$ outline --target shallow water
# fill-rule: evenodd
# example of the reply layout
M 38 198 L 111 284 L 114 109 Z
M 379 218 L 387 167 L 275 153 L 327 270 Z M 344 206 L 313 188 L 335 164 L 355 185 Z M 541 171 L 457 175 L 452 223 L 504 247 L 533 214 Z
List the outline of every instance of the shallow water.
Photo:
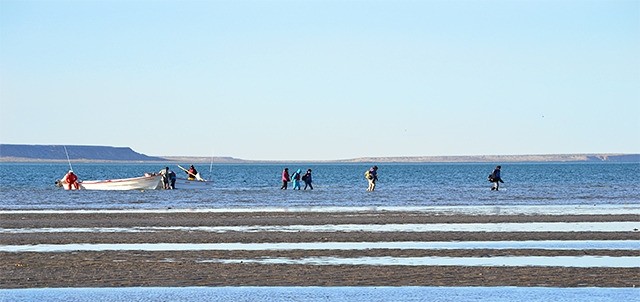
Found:
M 279 226 L 265 225 L 243 226 L 181 226 L 159 227 L 105 227 L 75 228 L 71 227 L 61 228 L 0 228 L 0 234 L 4 233 L 17 234 L 40 233 L 146 233 L 165 231 L 198 232 L 225 233 L 230 232 L 318 232 L 454 232 L 591 232 L 638 232 L 640 228 L 640 222 L 617 222 L 539 222 L 517 223 L 443 223 L 421 224 L 350 224 L 328 225 L 293 225 Z
M 466 206 L 380 206 L 362 207 L 313 206 L 295 207 L 263 207 L 205 208 L 190 209 L 186 208 L 178 209 L 174 208 L 166 209 L 54 209 L 0 210 L 0 214 L 89 214 L 100 213 L 104 214 L 153 213 L 254 213 L 258 212 L 281 213 L 296 213 L 300 212 L 319 213 L 342 213 L 365 212 L 410 212 L 429 213 L 437 215 L 640 215 L 640 203 L 635 204 L 615 205 L 536 205 L 532 206 L 526 205 Z
M 497 163 L 467 164 L 378 164 L 380 180 L 376 192 L 365 192 L 367 184 L 362 175 L 372 164 L 287 164 L 290 170 L 312 168 L 314 172 L 314 191 L 280 191 L 280 174 L 285 165 L 266 164 L 216 165 L 208 172 L 208 165 L 195 165 L 204 177 L 212 181 L 210 188 L 201 190 L 143 191 L 65 191 L 55 187 L 53 183 L 68 171 L 68 164 L 26 164 L 0 163 L 0 213 L 90 213 L 95 212 L 140 213 L 163 212 L 297 212 L 414 211 L 442 214 L 503 215 L 640 214 L 640 163 L 502 163 L 504 183 L 499 192 L 491 191 L 486 178 Z M 530 288 L 508 287 L 218 287 L 214 288 L 188 287 L 184 288 L 85 288 L 0 290 L 0 301 L 313 301 L 630 301 L 640 301 L 640 290 L 628 288 Z M 21 252 L 48 252 L 145 250 L 154 251 L 218 250 L 369 249 L 607 249 L 640 250 L 640 241 L 511 241 L 505 242 L 368 242 L 187 244 L 89 244 L 0 246 L 0 251 Z M 74 171 L 84 180 L 127 178 L 158 171 L 168 164 L 74 164 Z M 488 261 L 484 258 L 475 260 L 465 258 L 413 259 L 380 257 L 364 259 L 355 258 L 348 261 L 363 261 L 367 264 L 384 265 L 406 261 L 429 263 L 451 261 Z M 595 257 L 563 260 L 594 265 L 614 265 L 617 260 L 637 263 L 636 259 Z M 579 225 L 602 230 L 620 227 L 626 230 L 635 225 L 612 225 L 605 227 L 601 224 Z M 302 260 L 329 263 L 347 261 L 342 258 L 310 258 Z M 504 261 L 516 261 L 515 265 L 527 265 L 527 259 L 510 258 Z M 535 259 L 536 263 L 561 261 L 557 256 L 547 259 Z M 403 226 L 388 225 L 376 231 L 389 231 Z M 335 230 L 347 226 L 314 226 Z M 570 226 L 564 224 L 556 224 L 556 231 Z M 498 231 L 495 226 L 487 226 L 486 231 Z M 168 165 L 178 173 L 177 167 Z
M 449 301 L 453 302 L 490 301 L 494 302 L 515 301 L 553 301 L 557 302 L 574 301 L 591 301 L 595 302 L 606 301 L 626 301 L 631 302 L 640 301 L 640 289 L 630 288 L 551 288 L 529 287 L 525 288 L 513 287 L 195 287 L 167 288 L 57 288 L 35 289 L 0 289 L 1 301 L 21 302 L 26 301 L 56 301 L 75 302 L 80 301 L 113 302 L 179 301 L 209 301 L 213 302 L 224 301 L 252 302 L 259 301 L 331 301 L 354 302 L 367 301 L 371 302 L 384 301 Z
M 216 263 L 233 264 L 252 263 L 261 264 L 320 265 L 363 265 L 386 266 L 469 266 L 536 267 L 584 267 L 632 268 L 637 267 L 640 262 L 640 257 L 624 256 L 620 257 L 598 256 L 504 256 L 490 257 L 485 257 L 362 257 L 350 258 L 328 257 L 286 258 L 234 259 L 220 259 L 200 260 L 201 263 Z
M 288 208 L 295 207 L 410 207 L 468 205 L 482 206 L 495 205 L 611 205 L 638 204 L 640 200 L 640 163 L 522 163 L 502 164 L 505 183 L 499 192 L 489 191 L 490 185 L 486 178 L 496 164 L 380 164 L 378 189 L 374 192 L 366 192 L 366 182 L 362 174 L 372 164 L 286 164 L 291 169 L 312 168 L 314 172 L 314 191 L 279 190 L 282 165 L 265 164 L 257 165 L 214 165 L 210 173 L 207 165 L 197 166 L 204 176 L 213 182 L 212 187 L 204 190 L 142 191 L 101 192 L 95 191 L 67 192 L 54 187 L 55 180 L 63 176 L 68 168 L 67 164 L 28 164 L 0 163 L 0 172 L 4 177 L 0 179 L 0 209 L 9 210 L 42 209 L 160 209 L 245 208 L 268 207 Z M 84 180 L 123 178 L 139 176 L 146 172 L 160 171 L 166 164 L 75 164 L 73 169 Z
M 414 242 L 407 241 L 397 242 L 304 242 L 282 243 L 138 243 L 90 244 L 86 243 L 76 244 L 48 244 L 26 245 L 0 245 L 0 252 L 63 252 L 86 251 L 192 251 L 215 250 L 236 251 L 240 250 L 253 251 L 302 250 L 354 250 L 387 249 L 433 250 L 448 249 L 538 249 L 571 250 L 605 249 L 609 250 L 640 250 L 640 241 L 636 240 L 547 240 L 543 241 L 476 241 Z

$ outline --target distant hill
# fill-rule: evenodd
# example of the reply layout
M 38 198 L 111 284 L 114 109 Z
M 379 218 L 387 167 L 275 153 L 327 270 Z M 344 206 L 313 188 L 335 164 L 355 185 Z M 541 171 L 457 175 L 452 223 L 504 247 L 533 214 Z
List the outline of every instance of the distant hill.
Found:
M 497 163 L 506 162 L 636 162 L 640 163 L 640 154 L 547 154 L 545 155 L 489 155 L 467 156 L 438 156 L 416 157 L 370 157 L 342 160 L 339 162 L 374 162 L 415 163 L 441 162 L 452 163 L 477 162 L 493 162 Z
M 296 162 L 329 163 L 496 163 L 519 162 L 635 162 L 640 163 L 640 154 L 549 154 L 547 155 L 489 155 L 467 156 L 436 156 L 402 157 L 367 157 L 337 160 L 305 160 Z M 279 160 L 275 161 L 261 160 L 246 160 L 230 157 L 213 157 L 213 163 L 287 163 L 293 161 L 287 161 Z M 170 161 L 197 163 L 211 163 L 212 157 L 186 157 L 164 156 L 164 158 Z
M 172 162 L 193 163 L 199 163 L 201 164 L 206 163 L 208 164 L 212 162 L 218 164 L 233 164 L 252 163 L 256 163 L 256 161 L 245 160 L 231 157 L 205 157 L 183 156 L 163 156 L 163 158 L 167 160 Z
M 66 147 L 66 150 L 70 160 L 79 161 L 77 160 L 96 161 L 165 161 L 164 158 L 148 156 L 134 151 L 128 147 L 92 146 L 85 146 L 71 145 Z M 67 161 L 67 156 L 65 152 L 65 146 L 60 145 L 28 145 L 6 144 L 0 144 L 0 159 L 4 161 Z

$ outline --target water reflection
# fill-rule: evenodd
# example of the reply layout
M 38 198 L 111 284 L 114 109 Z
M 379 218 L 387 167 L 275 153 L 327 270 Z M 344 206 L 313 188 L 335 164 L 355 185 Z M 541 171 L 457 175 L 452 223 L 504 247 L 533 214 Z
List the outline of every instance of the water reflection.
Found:
M 216 263 L 235 264 L 246 263 L 269 264 L 325 265 L 361 265 L 384 266 L 509 266 L 513 267 L 532 266 L 557 267 L 612 267 L 625 268 L 640 267 L 640 257 L 633 257 L 629 256 L 621 257 L 599 256 L 555 256 L 551 257 L 541 256 L 520 256 L 518 257 L 365 257 L 349 258 L 327 257 L 310 257 L 297 259 L 287 258 L 233 259 L 212 259 L 198 261 L 204 263 Z
M 0 214 L 124 214 L 165 213 L 257 213 L 261 212 L 270 213 L 343 213 L 366 212 L 411 212 L 450 215 L 640 215 L 640 204 L 610 205 L 602 204 L 600 205 L 513 205 L 489 206 L 371 206 L 289 206 L 285 207 L 269 206 L 201 208 L 175 208 L 149 209 L 141 208 L 119 209 L 36 209 L 26 210 L 22 209 L 0 210 Z
M 544 302 L 587 301 L 597 302 L 604 301 L 638 301 L 640 290 L 635 288 L 560 288 L 538 287 L 178 287 L 153 287 L 149 288 L 139 287 L 122 287 L 120 288 L 53 288 L 31 289 L 0 289 L 0 296 L 6 301 L 18 302 L 27 301 L 64 301 L 68 302 L 93 301 L 127 302 L 132 301 L 204 301 L 211 302 L 234 301 L 239 302 L 270 301 L 296 301 L 300 302 L 317 301 L 332 301 L 353 302 L 368 301 L 372 302 L 383 301 L 454 301 L 458 302 L 473 301 L 491 301 L 495 302 L 516 301 Z
M 356 250 L 379 249 L 435 250 L 462 249 L 529 249 L 564 250 L 640 250 L 640 240 L 578 240 L 574 241 L 556 240 L 547 241 L 474 241 L 444 242 L 309 242 L 283 243 L 148 243 L 116 244 L 49 244 L 27 245 L 0 245 L 0 252 L 62 252 L 85 251 L 194 251 L 213 250 L 238 251 L 309 250 Z
M 0 233 L 14 233 L 19 234 L 38 233 L 131 233 L 168 231 L 225 233 L 230 232 L 637 232 L 640 227 L 640 222 L 538 222 L 516 223 L 443 223 L 421 224 L 350 224 L 328 225 L 287 225 L 219 226 L 194 226 L 148 227 L 103 227 L 81 228 L 0 228 Z

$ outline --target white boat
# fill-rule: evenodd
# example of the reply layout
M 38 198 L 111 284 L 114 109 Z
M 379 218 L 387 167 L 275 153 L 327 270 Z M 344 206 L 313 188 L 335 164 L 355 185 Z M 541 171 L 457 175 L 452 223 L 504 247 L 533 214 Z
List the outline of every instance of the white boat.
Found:
M 183 178 L 177 178 L 176 181 L 175 185 L 175 189 L 206 189 L 211 187 L 211 182 L 203 180 L 191 180 Z
M 82 181 L 78 181 L 80 189 L 89 190 L 153 190 L 162 188 L 162 175 L 144 175 L 146 176 L 132 178 L 103 180 Z M 59 182 L 65 190 L 70 190 L 70 188 L 63 179 L 59 181 Z

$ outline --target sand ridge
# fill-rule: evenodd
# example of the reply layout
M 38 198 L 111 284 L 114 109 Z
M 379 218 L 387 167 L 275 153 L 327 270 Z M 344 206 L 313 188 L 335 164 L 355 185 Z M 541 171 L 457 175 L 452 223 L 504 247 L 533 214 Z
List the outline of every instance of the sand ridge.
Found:
M 463 250 L 370 250 L 221 251 L 114 251 L 38 252 L 0 253 L 0 288 L 62 287 L 165 286 L 399 286 L 411 285 L 432 286 L 543 286 L 566 287 L 582 286 L 623 287 L 640 286 L 640 266 L 631 268 L 517 267 L 422 266 L 327 265 L 228 263 L 206 262 L 211 259 L 261 259 L 281 257 L 296 259 L 308 257 L 430 257 L 569 256 L 640 256 L 639 250 L 526 250 L 518 249 L 496 250 L 477 249 Z M 439 215 L 431 213 L 397 212 L 323 213 L 256 213 L 174 213 L 0 214 L 0 228 L 123 227 L 158 226 L 193 226 L 369 224 L 545 222 L 640 221 L 639 215 L 484 215 Z M 217 233 L 203 232 L 161 231 L 148 233 L 42 233 L 0 234 L 0 245 L 62 244 L 75 243 L 145 243 L 334 242 L 445 241 L 592 240 L 640 240 L 640 232 L 515 232 L 511 233 L 479 232 L 386 232 L 382 233 L 366 232 L 239 232 Z

